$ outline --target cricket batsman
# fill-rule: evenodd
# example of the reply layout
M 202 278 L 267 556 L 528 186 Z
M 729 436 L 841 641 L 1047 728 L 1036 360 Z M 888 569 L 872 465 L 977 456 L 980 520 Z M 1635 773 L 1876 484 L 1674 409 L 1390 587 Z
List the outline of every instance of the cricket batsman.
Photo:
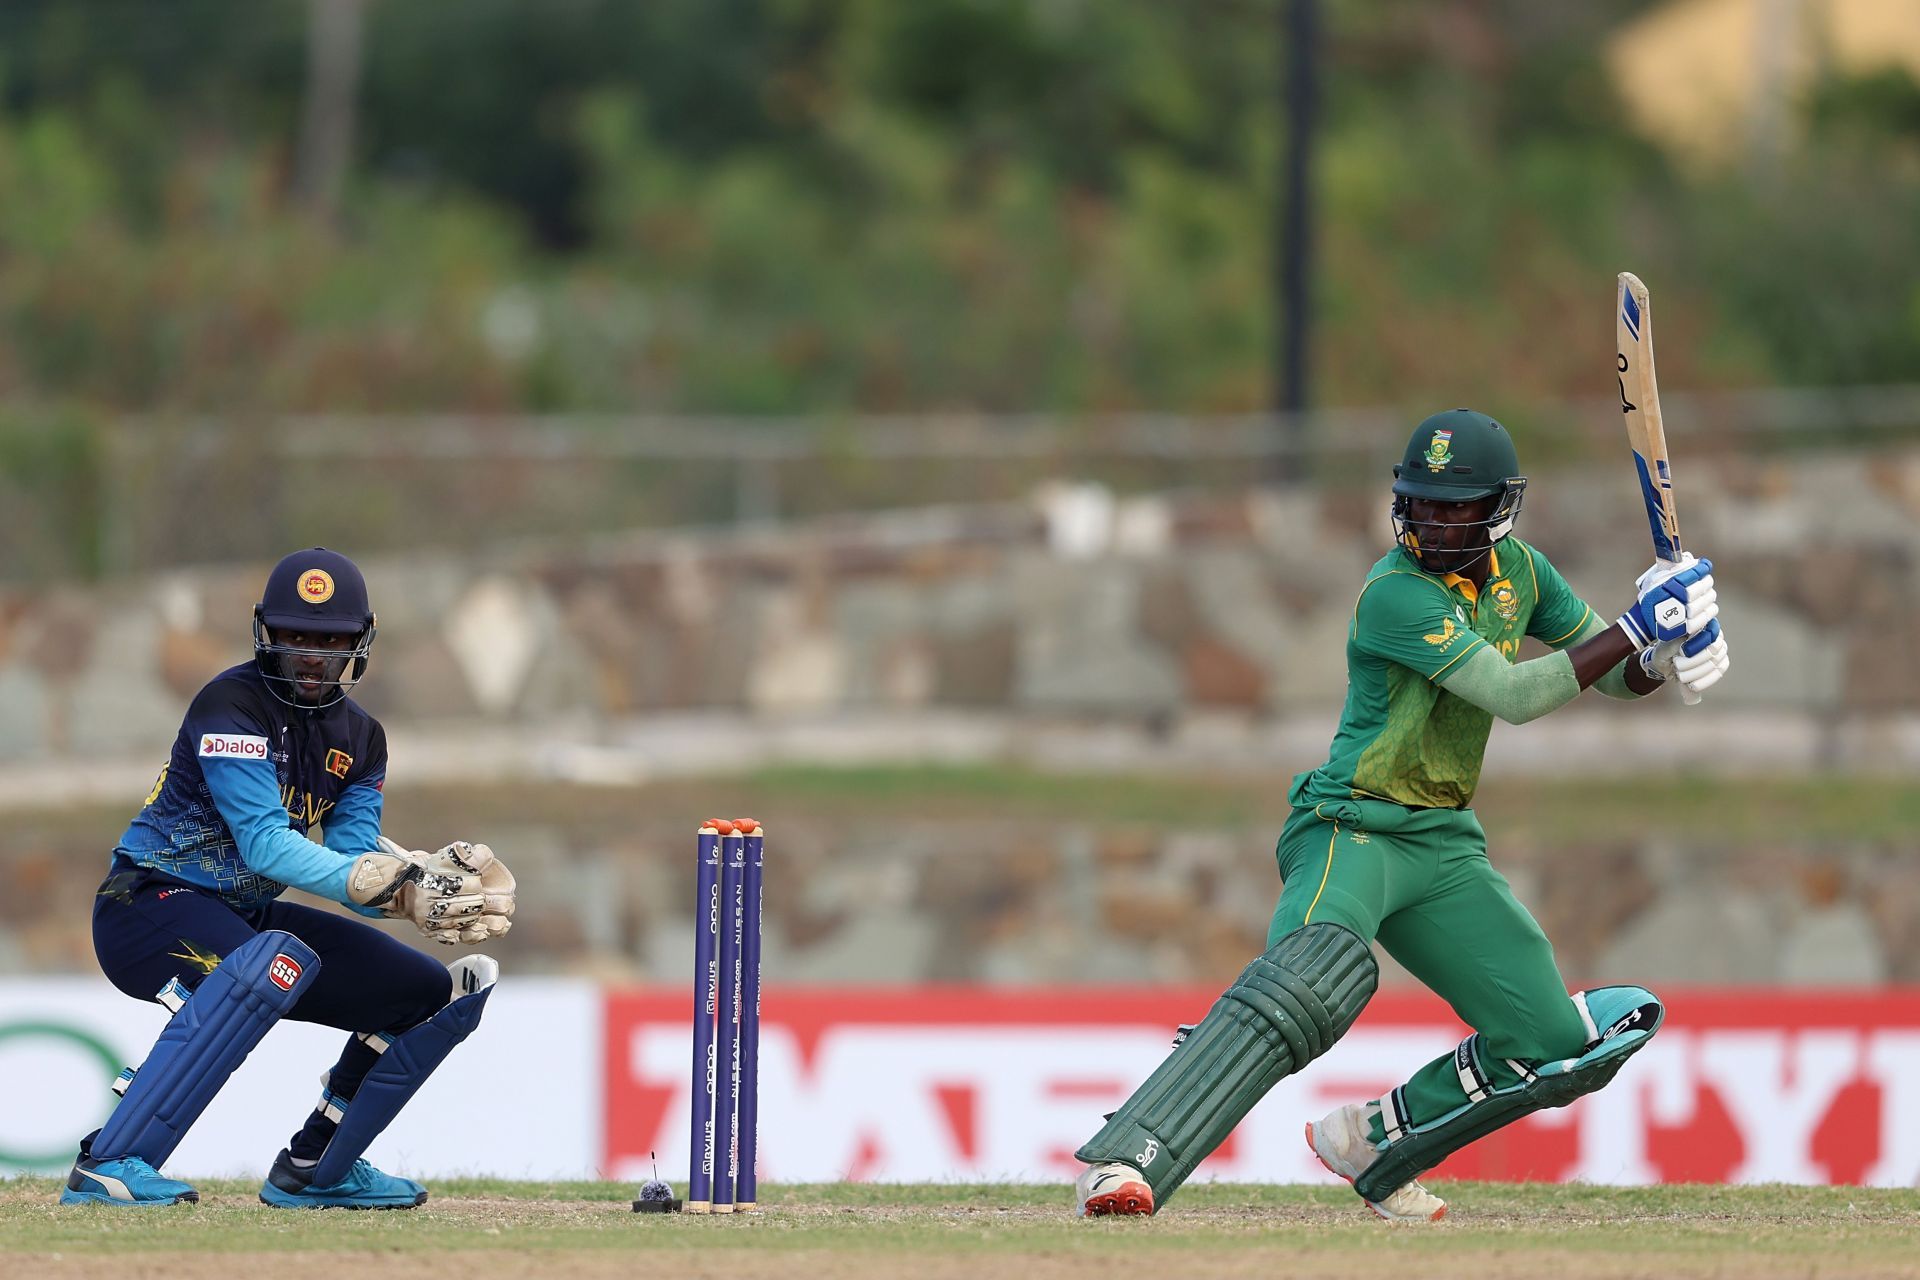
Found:
M 1486 414 L 1455 408 L 1418 425 L 1394 474 L 1392 514 L 1396 543 L 1361 584 L 1347 641 L 1348 694 L 1326 763 L 1295 778 L 1277 856 L 1283 883 L 1263 954 L 1252 962 L 1161 1065 L 1075 1155 L 1087 1165 L 1075 1186 L 1082 1214 L 1153 1214 L 1273 1085 L 1327 1051 L 1352 1025 L 1378 985 L 1373 941 L 1449 1004 L 1473 1034 L 1382 1098 L 1344 1106 L 1305 1128 L 1313 1153 L 1386 1220 L 1438 1220 L 1447 1206 L 1414 1179 L 1469 1143 L 1538 1109 L 1563 1106 L 1602 1087 L 1657 1030 L 1665 1013 L 1657 996 L 1638 986 L 1605 986 L 1569 995 L 1544 932 L 1488 860 L 1486 836 L 1471 806 L 1494 717 L 1520 725 L 1567 705 L 1589 686 L 1612 698 L 1639 699 L 1670 682 L 1704 692 L 1728 670 L 1709 560 L 1658 562 L 1637 580 L 1635 601 L 1615 622 L 1595 615 L 1540 552 L 1513 535 L 1526 484 L 1510 434 Z M 1527 635 L 1555 651 L 1524 662 L 1516 658 Z
M 195 1189 L 158 1171 L 250 1050 L 283 1017 L 350 1032 L 312 1112 L 273 1162 L 258 1198 L 278 1208 L 412 1208 L 427 1199 L 421 1184 L 379 1171 L 361 1156 L 449 1052 L 476 1028 L 498 975 L 497 962 L 476 954 L 445 965 L 352 917 L 278 900 L 289 885 L 340 903 L 362 916 L 405 918 L 438 943 L 474 943 L 507 932 L 514 906 L 514 878 L 486 845 L 454 842 L 432 854 L 408 850 L 382 835 L 382 792 L 388 761 L 383 727 L 347 695 L 365 673 L 377 626 L 362 573 L 346 556 L 317 547 L 287 556 L 270 573 L 253 619 L 254 659 L 217 675 L 194 697 L 159 779 L 116 846 L 92 913 L 95 950 L 107 979 L 128 995 L 162 1004 L 172 1015 L 141 1067 L 121 1073 L 119 1102 L 101 1129 L 83 1138 L 61 1202 L 142 1206 L 197 1201 Z

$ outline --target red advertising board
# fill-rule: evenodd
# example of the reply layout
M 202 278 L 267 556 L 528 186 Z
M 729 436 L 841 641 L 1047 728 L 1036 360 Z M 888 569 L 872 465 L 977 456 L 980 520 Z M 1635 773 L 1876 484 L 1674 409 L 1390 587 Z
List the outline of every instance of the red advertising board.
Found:
M 765 998 L 760 1076 L 762 1178 L 776 1180 L 1068 1179 L 1075 1169 L 1071 1152 L 1164 1056 L 1173 1026 L 1202 1017 L 1216 991 L 1166 988 L 802 990 L 775 988 Z M 1920 989 L 1868 993 L 1670 990 L 1667 1025 L 1607 1089 L 1562 1110 L 1539 1113 L 1455 1155 L 1441 1173 L 1461 1177 L 1609 1182 L 1756 1181 L 1914 1185 L 1920 1181 Z M 1227 1180 L 1306 1181 L 1327 1179 L 1300 1139 L 1302 1124 L 1342 1103 L 1377 1097 L 1422 1063 L 1449 1051 L 1466 1032 L 1445 1006 L 1425 993 L 1389 992 L 1376 997 L 1347 1038 L 1305 1071 L 1280 1083 L 1196 1176 Z M 605 1170 L 613 1177 L 642 1177 L 656 1151 L 664 1169 L 684 1170 L 689 1143 L 690 993 L 611 992 L 605 1004 Z

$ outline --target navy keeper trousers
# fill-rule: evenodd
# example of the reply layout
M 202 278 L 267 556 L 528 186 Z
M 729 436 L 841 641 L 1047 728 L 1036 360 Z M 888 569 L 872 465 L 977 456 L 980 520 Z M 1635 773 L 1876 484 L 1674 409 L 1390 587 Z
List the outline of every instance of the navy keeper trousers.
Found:
M 452 994 L 451 976 L 445 965 L 362 921 L 308 906 L 275 900 L 252 908 L 234 907 L 212 892 L 145 867 L 111 873 L 96 897 L 92 919 L 95 951 L 105 975 L 118 989 L 138 999 L 152 1000 L 171 977 L 190 990 L 226 955 L 261 931 L 282 929 L 304 942 L 320 958 L 320 971 L 286 1017 L 355 1032 L 397 1034 L 427 1020 L 447 1004 Z M 351 1037 L 329 1076 L 328 1091 L 350 1100 L 378 1058 L 363 1042 Z M 295 1158 L 316 1159 L 335 1128 L 317 1109 L 289 1145 Z

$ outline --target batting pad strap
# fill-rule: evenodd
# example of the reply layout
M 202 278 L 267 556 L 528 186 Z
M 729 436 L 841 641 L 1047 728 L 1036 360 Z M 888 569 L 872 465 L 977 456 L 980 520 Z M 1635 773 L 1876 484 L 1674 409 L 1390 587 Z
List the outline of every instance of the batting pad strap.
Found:
M 1395 1137 L 1393 1124 L 1388 1121 L 1388 1140 L 1378 1157 L 1354 1181 L 1355 1189 L 1368 1200 L 1378 1202 L 1468 1144 L 1521 1117 L 1543 1109 L 1561 1107 L 1608 1084 L 1628 1058 L 1656 1032 L 1664 1018 L 1664 1007 L 1650 991 L 1633 985 L 1597 989 L 1583 994 L 1602 1036 L 1579 1057 L 1537 1064 L 1506 1060 L 1521 1076 L 1520 1082 L 1504 1088 L 1493 1088 L 1433 1121 L 1409 1127 L 1402 1136 Z
M 1462 1041 L 1455 1051 L 1454 1064 L 1463 1092 L 1468 1102 L 1477 1102 L 1488 1096 L 1492 1088 L 1492 1083 L 1480 1060 L 1480 1036 L 1476 1033 Z
M 314 952 L 289 933 L 272 929 L 254 936 L 223 959 L 173 1014 L 148 1056 L 128 1082 L 121 1099 L 92 1145 L 92 1155 L 100 1160 L 136 1155 L 158 1169 L 266 1031 L 286 1013 L 319 973 L 320 963 Z
M 494 986 L 489 985 L 451 1002 L 427 1021 L 396 1035 L 382 1037 L 386 1047 L 351 1099 L 340 1104 L 336 1130 L 312 1172 L 312 1186 L 329 1187 L 342 1180 L 374 1140 L 382 1132 L 450 1052 L 476 1028 Z
M 1405 1126 L 1398 1120 L 1393 1104 L 1393 1094 L 1389 1093 L 1372 1104 L 1376 1109 L 1388 1141 L 1396 1140 L 1405 1130 Z
M 1088 1164 L 1118 1160 L 1139 1170 L 1153 1188 L 1156 1205 L 1162 1205 L 1275 1083 L 1324 1053 L 1348 1029 L 1377 987 L 1378 971 L 1367 942 L 1341 925 L 1322 923 L 1297 929 L 1252 963 L 1220 997 L 1206 1016 L 1075 1157 Z
M 1571 1000 L 1582 1022 L 1587 1037 L 1586 1044 L 1591 1045 L 1597 1043 L 1602 1037 L 1601 1029 L 1597 1024 L 1587 1000 L 1585 991 L 1580 991 L 1573 994 Z

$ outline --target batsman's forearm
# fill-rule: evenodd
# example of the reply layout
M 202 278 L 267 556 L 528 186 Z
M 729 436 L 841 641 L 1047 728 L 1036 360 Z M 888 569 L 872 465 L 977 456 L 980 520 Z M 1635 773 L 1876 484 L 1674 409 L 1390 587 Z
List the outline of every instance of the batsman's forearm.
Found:
M 1483 647 L 1440 682 L 1443 688 L 1507 722 L 1520 725 L 1561 707 L 1576 698 L 1584 686 L 1577 680 L 1568 650 L 1517 664 L 1509 664 L 1491 645 Z
M 1563 651 L 1571 659 L 1574 676 L 1581 690 L 1590 687 L 1638 651 L 1632 639 L 1618 625 L 1609 625 L 1597 635 Z
M 1596 691 L 1609 698 L 1620 700 L 1637 700 L 1651 693 L 1660 687 L 1660 681 L 1646 674 L 1636 657 L 1630 657 L 1619 666 L 1609 670 L 1591 686 Z
M 1648 674 L 1643 668 L 1638 658 L 1634 657 L 1629 659 L 1623 666 L 1624 683 L 1631 697 L 1643 697 L 1657 690 L 1662 682 L 1657 678 Z
M 1644 672 L 1631 652 L 1622 662 L 1608 669 L 1589 686 L 1606 697 L 1622 700 L 1635 700 L 1652 692 L 1659 687 L 1660 682 Z M 1585 626 L 1566 647 L 1570 653 L 1586 642 L 1607 632 L 1620 634 L 1618 626 L 1602 621 L 1598 615 L 1593 615 Z

